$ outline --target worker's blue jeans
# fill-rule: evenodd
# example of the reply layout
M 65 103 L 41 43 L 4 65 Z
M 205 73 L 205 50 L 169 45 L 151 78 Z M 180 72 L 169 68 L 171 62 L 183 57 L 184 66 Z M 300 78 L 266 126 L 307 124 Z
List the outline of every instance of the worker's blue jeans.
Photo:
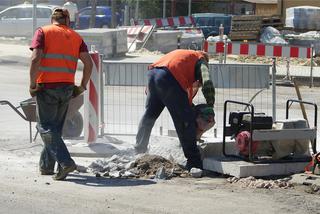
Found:
M 62 139 L 62 130 L 68 108 L 69 102 L 72 96 L 73 90 L 74 85 L 66 85 L 50 89 L 44 89 L 37 92 L 37 111 L 38 121 L 37 128 L 44 143 L 44 147 L 41 153 L 39 165 L 40 165 L 40 170 L 45 171 L 53 171 L 55 163 L 56 162 L 62 167 L 69 166 L 75 163 L 71 158 L 67 148 Z
M 148 71 L 148 89 L 145 112 L 140 122 L 137 135 L 135 148 L 138 153 L 147 151 L 150 135 L 155 122 L 166 106 L 173 120 L 184 154 L 187 159 L 187 168 L 195 167 L 202 168 L 202 163 L 199 151 L 196 144 L 196 127 L 195 114 L 188 100 L 187 94 L 172 75 L 166 68 L 155 68 Z

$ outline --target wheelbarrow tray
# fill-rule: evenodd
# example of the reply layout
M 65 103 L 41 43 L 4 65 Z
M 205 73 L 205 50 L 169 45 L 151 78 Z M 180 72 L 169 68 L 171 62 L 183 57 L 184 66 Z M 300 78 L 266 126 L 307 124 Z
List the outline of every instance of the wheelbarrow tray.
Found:
M 80 109 L 83 104 L 83 95 L 71 99 L 69 105 L 64 126 L 63 129 L 63 136 L 66 137 L 79 137 L 83 129 L 83 119 L 81 114 L 78 110 Z M 16 107 L 6 100 L 0 100 L 0 105 L 8 105 L 21 117 L 25 120 L 29 122 L 30 142 L 32 142 L 32 133 L 31 122 L 37 122 L 36 105 L 36 100 L 33 98 L 31 98 L 20 102 L 20 106 Z M 21 108 L 23 112 L 23 113 L 19 110 L 17 109 Z M 35 141 L 35 139 L 37 135 L 37 133 L 34 138 Z
M 36 115 L 36 103 L 35 99 L 31 98 L 24 101 L 20 102 L 20 106 L 24 113 L 27 121 L 33 122 L 37 122 Z M 83 104 L 83 95 L 81 95 L 79 96 L 71 99 L 69 104 L 68 111 L 66 117 L 66 118 L 70 118 L 80 109 Z

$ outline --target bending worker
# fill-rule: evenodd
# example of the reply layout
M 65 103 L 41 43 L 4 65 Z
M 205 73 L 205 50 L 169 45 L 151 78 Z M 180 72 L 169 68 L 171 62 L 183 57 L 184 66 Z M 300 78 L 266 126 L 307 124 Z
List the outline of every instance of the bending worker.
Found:
M 202 86 L 202 91 L 208 105 L 212 110 L 215 100 L 215 90 L 212 82 L 209 78 L 208 60 L 208 56 L 205 52 L 190 50 L 179 50 L 175 50 L 165 55 L 156 62 L 150 65 L 148 73 L 148 82 L 146 106 L 145 112 L 140 122 L 136 139 L 135 149 L 137 153 L 142 153 L 147 151 L 150 135 L 155 122 L 166 106 L 173 120 L 184 154 L 187 159 L 187 169 L 189 170 L 194 167 L 202 169 L 202 162 L 200 154 L 196 144 L 196 119 L 195 113 L 192 107 L 192 98 L 196 95 L 198 88 Z
M 87 82 L 89 81 L 92 69 L 92 62 L 86 45 L 79 34 L 69 28 L 70 20 L 68 11 L 66 9 L 58 8 L 53 11 L 51 19 L 51 25 L 45 26 L 40 28 L 35 32 L 30 49 L 32 50 L 30 73 L 30 93 L 32 97 L 36 95 L 37 105 L 37 113 L 38 121 L 37 128 L 44 143 L 44 147 L 41 153 L 39 165 L 41 175 L 54 175 L 54 170 L 55 162 L 58 162 L 58 171 L 53 178 L 56 180 L 63 180 L 68 174 L 76 169 L 76 165 L 62 139 L 62 130 L 66 115 L 70 99 L 79 95 L 86 89 Z M 84 63 L 82 80 L 80 86 L 75 86 L 74 82 L 78 58 Z

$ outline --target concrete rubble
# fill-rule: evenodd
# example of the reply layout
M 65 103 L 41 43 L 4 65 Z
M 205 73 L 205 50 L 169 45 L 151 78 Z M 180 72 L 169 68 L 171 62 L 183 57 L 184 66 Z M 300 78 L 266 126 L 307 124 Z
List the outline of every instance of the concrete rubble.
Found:
M 270 189 L 281 188 L 285 189 L 293 187 L 293 185 L 289 182 L 289 178 L 280 179 L 274 180 L 268 180 L 258 179 L 254 177 L 250 176 L 249 177 L 243 178 L 231 177 L 227 179 L 227 183 L 228 182 L 232 184 L 236 184 L 243 188 L 247 187 L 252 188 L 259 188 Z
M 88 167 L 88 171 L 89 171 L 95 174 L 101 174 L 105 177 L 116 178 L 136 178 L 159 179 L 169 179 L 173 177 L 189 177 L 188 172 L 186 171 L 180 166 L 172 161 L 166 159 L 160 156 L 156 155 L 147 155 L 129 156 L 123 157 L 125 156 L 114 155 L 110 158 L 103 160 L 99 159 L 91 163 Z

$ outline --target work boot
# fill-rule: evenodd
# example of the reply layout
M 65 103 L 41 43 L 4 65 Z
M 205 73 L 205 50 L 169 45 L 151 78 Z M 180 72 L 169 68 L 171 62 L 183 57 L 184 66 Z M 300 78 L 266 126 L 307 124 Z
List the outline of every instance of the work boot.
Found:
M 50 170 L 40 169 L 40 175 L 54 175 L 54 171 L 52 170 Z
M 192 168 L 197 168 L 202 170 L 203 169 L 203 165 L 201 160 L 194 160 L 190 161 L 192 160 L 187 160 L 187 163 L 185 167 L 189 172 Z
M 136 146 L 134 148 L 136 156 L 138 154 L 147 153 L 148 152 L 148 148 L 141 148 L 141 145 L 140 147 Z
M 77 167 L 75 163 L 71 163 L 73 164 L 69 166 L 63 166 L 65 167 L 60 166 L 58 169 L 57 175 L 56 173 L 54 177 L 53 175 L 53 179 L 56 180 L 63 180 L 67 177 L 68 173 L 73 172 L 75 170 L 76 170 Z

